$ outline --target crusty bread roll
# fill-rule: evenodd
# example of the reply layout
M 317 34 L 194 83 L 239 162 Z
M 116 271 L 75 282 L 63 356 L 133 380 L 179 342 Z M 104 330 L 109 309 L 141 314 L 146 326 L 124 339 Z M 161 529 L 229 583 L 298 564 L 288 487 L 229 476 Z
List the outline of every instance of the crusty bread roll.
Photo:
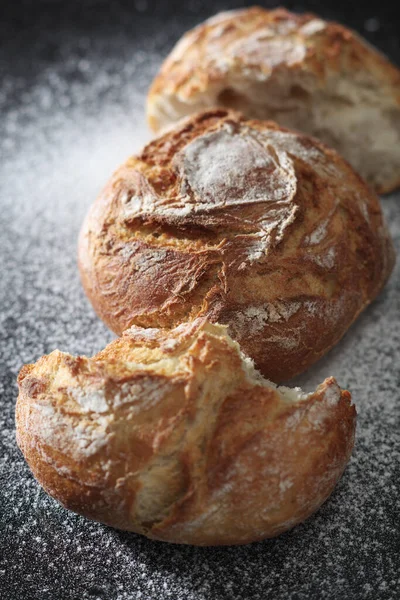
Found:
M 394 261 L 393 247 L 383 219 L 378 198 L 338 154 L 310 138 L 282 129 L 273 123 L 246 119 L 238 113 L 222 109 L 209 111 L 185 120 L 151 143 L 117 171 L 88 214 L 80 236 L 79 261 L 84 288 L 99 316 L 118 334 L 131 326 L 172 328 L 199 316 L 208 316 L 211 321 L 229 325 L 230 334 L 253 360 L 262 374 L 276 382 L 284 381 L 306 369 L 337 342 L 357 316 L 379 292 L 391 271 Z
M 297 15 L 281 9 L 271 11 L 255 7 L 219 14 L 184 35 L 164 63 L 149 92 L 147 107 L 149 124 L 156 130 L 189 114 L 215 106 L 234 108 L 253 118 L 272 119 L 287 127 L 298 129 L 319 138 L 339 151 L 378 192 L 387 192 L 400 185 L 400 72 L 381 54 L 356 34 L 339 24 L 326 22 L 311 14 Z
M 356 414 L 349 392 L 340 390 L 333 378 L 327 379 L 313 394 L 305 395 L 298 390 L 281 389 L 261 378 L 228 335 L 224 327 L 197 320 L 169 332 L 134 327 L 93 358 L 76 357 L 57 351 L 22 369 L 19 378 L 20 393 L 17 404 L 17 441 L 35 476 L 47 492 L 69 509 L 112 526 L 170 542 L 202 545 L 241 544 L 277 535 L 307 518 L 326 500 L 344 470 L 353 446 Z

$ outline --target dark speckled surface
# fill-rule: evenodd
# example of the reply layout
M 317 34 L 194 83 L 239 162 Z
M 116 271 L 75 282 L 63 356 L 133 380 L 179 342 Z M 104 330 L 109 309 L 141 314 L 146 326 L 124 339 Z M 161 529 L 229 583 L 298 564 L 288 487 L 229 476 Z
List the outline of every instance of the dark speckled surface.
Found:
M 85 211 L 114 168 L 150 137 L 143 119 L 145 91 L 162 58 L 183 30 L 222 8 L 240 6 L 240 2 L 165 2 L 62 2 L 50 1 L 10 3 L 0 21 L 0 518 L 0 596 L 2 600 L 170 599 L 177 600 L 396 599 L 400 597 L 400 411 L 398 354 L 400 342 L 400 273 L 398 267 L 385 291 L 350 330 L 342 342 L 314 368 L 297 380 L 307 391 L 330 373 L 352 391 L 359 415 L 356 447 L 351 463 L 333 496 L 311 520 L 277 539 L 244 547 L 207 549 L 171 546 L 113 530 L 69 513 L 47 497 L 33 479 L 15 443 L 14 416 L 17 372 L 24 362 L 30 362 L 57 347 L 70 352 L 92 354 L 113 337 L 97 319 L 81 291 L 75 260 L 76 237 Z M 400 65 L 398 2 L 382 1 L 368 4 L 339 1 L 290 3 L 289 8 L 314 10 L 356 28 Z M 382 201 L 396 244 L 400 248 L 400 193 Z

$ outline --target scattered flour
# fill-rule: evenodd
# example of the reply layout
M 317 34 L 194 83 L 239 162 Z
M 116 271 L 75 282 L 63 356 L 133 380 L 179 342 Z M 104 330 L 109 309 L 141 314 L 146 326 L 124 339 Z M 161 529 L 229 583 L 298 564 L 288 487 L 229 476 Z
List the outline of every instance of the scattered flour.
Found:
M 2 40 L 2 49 L 17 47 L 4 67 L 0 93 L 0 184 L 1 190 L 0 281 L 0 546 L 0 585 L 8 600 L 56 600 L 62 589 L 63 600 L 168 600 L 255 600 L 362 599 L 384 600 L 398 597 L 399 500 L 400 428 L 400 406 L 398 374 L 395 368 L 400 342 L 400 264 L 383 294 L 360 318 L 336 348 L 295 382 L 305 389 L 312 389 L 328 374 L 334 374 L 342 386 L 350 388 L 359 413 L 356 446 L 352 460 L 333 496 L 312 519 L 281 537 L 245 547 L 196 548 L 158 543 L 94 523 L 64 510 L 36 484 L 16 445 L 14 424 L 15 380 L 19 367 L 58 347 L 73 353 L 93 354 L 113 338 L 89 306 L 81 289 L 76 264 L 76 238 L 86 210 L 113 170 L 150 136 L 144 126 L 143 104 L 146 88 L 171 43 L 188 26 L 201 19 L 199 15 L 166 20 L 161 26 L 150 17 L 138 26 L 122 3 L 112 3 L 104 37 L 93 28 L 96 10 L 89 11 L 87 32 L 71 28 L 66 33 L 49 20 L 14 37 L 15 41 Z M 400 252 L 400 196 L 385 197 L 383 207 Z M 32 76 L 21 77 L 18 72 L 21 59 L 32 65 Z M 54 48 L 55 59 L 46 63 L 41 57 L 45 43 Z M 396 36 L 390 39 L 391 28 L 382 21 L 381 27 L 388 35 L 387 47 L 397 48 Z M 70 9 L 68 3 L 57 4 L 57 11 Z

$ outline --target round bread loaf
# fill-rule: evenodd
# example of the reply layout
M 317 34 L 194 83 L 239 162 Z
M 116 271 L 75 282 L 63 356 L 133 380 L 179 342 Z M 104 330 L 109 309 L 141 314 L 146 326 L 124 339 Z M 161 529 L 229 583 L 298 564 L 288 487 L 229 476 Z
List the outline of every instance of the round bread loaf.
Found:
M 202 545 L 241 544 L 277 535 L 307 518 L 326 500 L 344 470 L 353 446 L 356 414 L 349 392 L 340 390 L 333 378 L 327 379 L 313 394 L 304 394 L 298 389 L 279 388 L 261 378 L 223 328 L 200 319 L 169 332 L 134 327 L 93 358 L 76 357 L 57 351 L 22 369 L 19 378 L 20 391 L 16 414 L 18 443 L 35 476 L 47 492 L 71 510 L 114 527 L 140 533 L 152 538 L 171 542 Z
M 118 170 L 89 212 L 80 234 L 79 261 L 83 285 L 98 315 L 118 334 L 131 326 L 171 328 L 200 316 L 207 316 L 211 321 L 229 325 L 230 334 L 253 360 L 263 375 L 277 382 L 286 380 L 306 369 L 337 342 L 357 316 L 380 291 L 391 271 L 394 261 L 393 247 L 383 219 L 378 198 L 340 156 L 315 140 L 281 128 L 274 123 L 246 119 L 238 113 L 221 109 L 202 113 L 180 123 L 147 146 Z
M 184 35 L 164 63 L 149 92 L 147 107 L 149 124 L 156 130 L 185 116 L 215 106 L 234 108 L 253 118 L 272 119 L 283 125 L 316 136 L 339 151 L 378 192 L 387 192 L 400 185 L 400 71 L 381 54 L 352 31 L 338 24 L 324 21 L 311 14 L 297 15 L 281 9 L 271 11 L 255 7 L 220 14 Z

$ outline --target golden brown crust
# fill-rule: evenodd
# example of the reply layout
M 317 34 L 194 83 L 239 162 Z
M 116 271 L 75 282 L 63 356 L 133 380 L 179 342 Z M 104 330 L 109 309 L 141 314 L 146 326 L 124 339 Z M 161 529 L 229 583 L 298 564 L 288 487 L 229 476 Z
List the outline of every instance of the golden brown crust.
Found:
M 16 414 L 18 443 L 35 476 L 47 491 L 69 509 L 115 527 L 141 533 L 153 538 L 172 542 L 202 545 L 239 544 L 274 536 L 294 526 L 312 514 L 329 497 L 349 458 L 354 440 L 355 410 L 350 401 L 350 394 L 340 389 L 331 377 L 312 394 L 305 396 L 296 391 L 282 390 L 260 378 L 222 327 L 198 320 L 181 326 L 171 332 L 134 328 L 93 358 L 75 357 L 57 351 L 22 369 L 18 381 L 20 390 Z
M 273 381 L 283 381 L 306 369 L 337 342 L 357 316 L 378 293 L 392 270 L 394 259 L 393 247 L 383 219 L 378 199 L 338 154 L 310 138 L 282 129 L 273 123 L 246 119 L 238 113 L 221 109 L 206 112 L 188 119 L 152 142 L 117 171 L 88 214 L 80 235 L 79 262 L 84 288 L 99 316 L 118 334 L 132 325 L 170 328 L 200 316 L 228 325 L 230 333 L 254 360 L 258 369 Z
M 185 34 L 164 62 L 149 91 L 147 109 L 149 124 L 155 131 L 189 114 L 216 106 L 234 108 L 253 118 L 272 119 L 285 126 L 298 129 L 315 136 L 338 150 L 378 192 L 388 192 L 400 185 L 400 130 L 400 71 L 357 34 L 339 24 L 325 21 L 312 14 L 297 15 L 282 9 L 270 10 L 255 7 L 219 14 Z

